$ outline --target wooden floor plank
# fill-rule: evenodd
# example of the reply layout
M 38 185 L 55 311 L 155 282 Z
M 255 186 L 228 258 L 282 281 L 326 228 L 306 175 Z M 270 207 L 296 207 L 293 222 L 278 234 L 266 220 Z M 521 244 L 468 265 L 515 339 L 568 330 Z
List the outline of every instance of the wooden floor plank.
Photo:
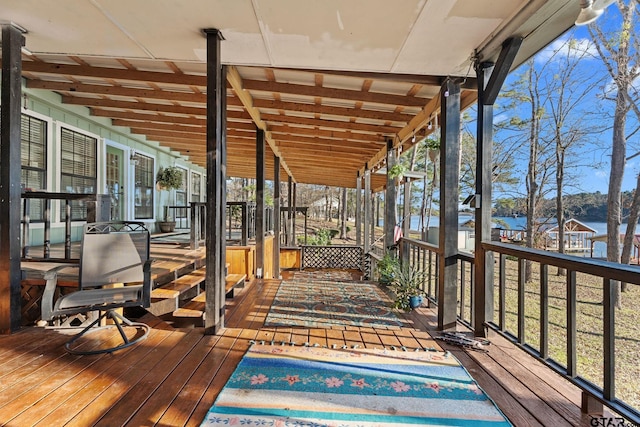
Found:
M 203 361 L 197 368 L 193 375 L 181 390 L 162 416 L 158 421 L 156 425 L 173 426 L 180 426 L 186 424 L 206 392 L 209 386 L 214 380 L 221 381 L 223 376 L 220 372 L 224 359 L 228 353 L 219 342 L 224 337 L 218 336 L 209 336 L 204 338 L 210 344 L 210 351 Z
M 187 351 L 202 338 L 201 334 L 185 334 L 175 330 L 163 343 L 158 349 L 142 359 L 137 363 L 123 368 L 119 381 L 113 383 L 80 412 L 68 422 L 68 426 L 83 426 L 92 425 L 112 411 L 116 411 L 123 405 L 129 408 L 131 412 L 127 414 L 127 418 L 139 408 L 140 401 L 150 394 L 152 384 L 143 380 L 154 380 L 150 377 L 156 377 L 155 381 L 161 381 L 168 373 L 166 368 L 172 368 L 183 355 Z M 121 420 L 116 420 L 114 416 L 111 420 L 114 425 L 121 425 Z M 130 391 L 135 389 L 135 393 Z
M 192 376 L 205 359 L 210 353 L 211 348 L 217 340 L 201 339 L 171 372 L 161 384 L 144 402 L 134 416 L 127 421 L 128 424 L 133 426 L 152 425 L 157 423 L 174 400 L 179 396 L 180 392 L 188 383 Z M 102 425 L 107 426 L 114 425 L 110 421 L 111 411 L 108 418 L 105 416 L 97 425 Z M 119 415 L 116 419 L 124 418 L 125 414 L 121 418 Z
M 535 427 L 550 426 L 553 424 L 542 424 L 525 409 L 511 394 L 511 390 L 503 388 L 500 384 L 496 382 L 494 377 L 480 366 L 465 352 L 459 349 L 451 349 L 452 352 L 465 367 L 480 386 L 492 399 L 508 418 L 514 426 L 528 426 Z
M 222 364 L 216 375 L 212 380 L 204 394 L 185 425 L 195 427 L 200 425 L 204 419 L 208 411 L 213 404 L 217 396 L 220 392 L 242 358 L 249 346 L 246 341 L 241 341 L 237 342 L 233 337 L 225 336 L 220 341 L 221 345 L 219 346 L 221 351 L 226 351 Z
M 122 365 L 133 363 L 143 357 L 164 339 L 168 334 L 154 331 L 144 342 L 121 351 L 117 357 L 102 357 L 93 364 L 90 369 L 85 370 L 59 387 L 23 414 L 13 421 L 18 425 L 36 425 L 39 421 L 45 425 L 61 425 L 76 413 L 82 410 L 95 396 L 96 390 L 101 390 L 117 380 L 122 371 Z
M 49 395 L 68 381 L 89 367 L 105 355 L 90 357 L 79 357 L 68 354 L 66 354 L 60 358 L 56 368 L 42 372 L 38 371 L 38 382 L 32 387 L 23 386 L 22 382 L 8 390 L 14 390 L 8 398 L 12 399 L 0 408 L 0 420 L 10 420 L 21 414 Z M 100 336 L 104 331 L 98 331 L 93 334 Z M 87 343 L 86 349 L 90 350 L 93 347 Z M 95 347 L 100 343 L 94 343 Z
M 399 314 L 406 322 L 407 327 L 382 329 L 339 326 L 330 329 L 320 328 L 265 327 L 265 321 L 278 289 L 280 280 L 252 280 L 227 303 L 225 316 L 226 326 L 218 336 L 204 336 L 204 329 L 174 330 L 155 316 L 145 317 L 153 328 L 148 338 L 142 343 L 109 356 L 71 356 L 62 351 L 62 344 L 67 338 L 54 331 L 31 328 L 10 336 L 0 336 L 0 424 L 49 426 L 54 425 L 119 425 L 198 426 L 252 342 L 305 344 L 333 348 L 353 347 L 406 349 L 423 348 L 440 349 L 440 343 L 431 336 L 437 325 L 436 311 L 424 306 L 412 312 Z M 578 389 L 501 337 L 492 338 L 493 343 L 488 354 L 477 354 L 452 346 L 448 347 L 515 425 L 588 425 L 589 418 L 579 412 L 580 393 Z M 164 249 L 168 267 L 173 256 L 169 249 Z M 106 334 L 103 338 L 114 339 Z
M 577 406 L 577 402 L 573 402 L 558 390 L 568 386 L 568 382 L 556 375 L 548 376 L 548 369 L 539 369 L 544 367 L 536 361 L 532 361 L 530 357 L 521 354 L 516 357 L 503 351 L 504 344 L 496 345 L 497 338 L 493 338 L 494 343 L 489 354 L 470 354 L 480 364 L 489 366 L 489 363 L 482 363 L 489 357 L 524 385 L 542 401 L 551 408 L 553 413 L 557 413 L 561 416 L 571 425 L 589 425 L 589 417 L 581 412 Z M 533 413 L 537 412 L 538 408 L 534 406 L 528 409 Z M 571 385 L 575 393 L 579 395 L 577 387 Z M 496 381 L 503 381 L 502 376 L 497 376 Z M 537 401 L 532 398 L 532 402 Z
M 174 346 L 156 365 L 147 370 L 133 367 L 129 370 L 128 379 L 135 375 L 145 374 L 138 377 L 138 381 L 125 393 L 122 394 L 120 399 L 114 404 L 96 420 L 91 422 L 92 425 L 110 426 L 117 425 L 123 425 L 129 418 L 132 414 L 136 413 L 139 409 L 149 397 L 163 382 L 202 339 L 202 334 L 198 331 L 193 330 L 185 335 L 179 342 L 179 345 Z M 74 419 L 70 425 L 77 425 L 78 420 Z

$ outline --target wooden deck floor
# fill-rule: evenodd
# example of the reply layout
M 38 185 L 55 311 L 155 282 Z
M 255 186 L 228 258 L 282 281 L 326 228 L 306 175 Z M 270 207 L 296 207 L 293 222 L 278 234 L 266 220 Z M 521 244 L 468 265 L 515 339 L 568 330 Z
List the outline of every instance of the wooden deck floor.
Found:
M 66 353 L 61 345 L 69 336 L 61 331 L 28 328 L 10 336 L 0 336 L 0 425 L 15 426 L 81 426 L 94 425 L 167 426 L 198 426 L 253 339 L 318 343 L 322 345 L 356 345 L 379 348 L 383 346 L 429 347 L 438 345 L 427 332 L 434 329 L 435 317 L 430 309 L 422 308 L 407 317 L 415 327 L 392 330 L 348 327 L 340 329 L 265 328 L 263 324 L 278 287 L 279 280 L 252 281 L 229 302 L 226 315 L 227 327 L 220 336 L 205 336 L 202 329 L 174 329 L 148 315 L 146 320 L 154 327 L 147 339 L 135 346 L 112 355 L 88 356 L 73 356 Z M 589 418 L 579 411 L 580 391 L 506 341 L 497 337 L 492 339 L 489 354 L 449 347 L 515 426 L 558 426 L 589 425 Z

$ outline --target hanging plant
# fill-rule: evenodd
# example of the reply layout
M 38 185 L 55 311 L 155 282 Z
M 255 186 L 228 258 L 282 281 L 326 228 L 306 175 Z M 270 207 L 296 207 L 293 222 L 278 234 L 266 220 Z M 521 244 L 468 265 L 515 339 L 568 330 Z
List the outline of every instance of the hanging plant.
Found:
M 397 163 L 390 168 L 387 173 L 389 177 L 393 179 L 397 179 L 401 180 L 403 178 L 405 171 L 406 173 L 406 168 L 402 165 L 398 163 Z
M 169 166 L 167 167 L 161 167 L 158 171 L 156 178 L 156 183 L 160 189 L 177 189 L 181 187 L 183 182 L 182 174 L 183 172 L 180 168 L 173 166 Z

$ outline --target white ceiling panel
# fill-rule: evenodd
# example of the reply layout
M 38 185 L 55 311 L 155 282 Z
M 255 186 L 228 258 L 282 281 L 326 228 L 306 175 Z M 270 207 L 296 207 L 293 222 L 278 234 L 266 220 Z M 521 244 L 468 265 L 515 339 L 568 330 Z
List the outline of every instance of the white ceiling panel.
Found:
M 354 0 L 350 1 L 334 0 L 313 1 L 285 0 L 256 0 L 256 13 L 260 21 L 275 66 L 284 67 L 297 67 L 383 71 L 389 71 L 399 50 L 402 46 L 425 0 L 403 0 L 390 2 L 386 0 Z
M 0 10 L 0 19 L 14 22 L 27 30 L 26 47 L 32 51 L 36 52 L 125 57 L 140 57 L 147 56 L 143 49 L 123 32 L 90 1 L 66 0 L 47 1 L 31 0 L 3 0 Z

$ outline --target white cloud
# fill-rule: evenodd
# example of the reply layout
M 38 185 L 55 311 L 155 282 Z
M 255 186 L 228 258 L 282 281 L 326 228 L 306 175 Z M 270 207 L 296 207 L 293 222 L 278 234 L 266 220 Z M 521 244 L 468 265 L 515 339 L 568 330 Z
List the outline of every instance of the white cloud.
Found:
M 567 57 L 569 55 L 582 58 L 583 60 L 588 59 L 595 58 L 597 54 L 597 51 L 594 44 L 590 40 L 585 38 L 579 39 L 572 39 L 568 36 L 562 36 L 554 41 L 541 51 L 535 56 L 535 61 L 539 63 L 547 63 L 549 61 Z

